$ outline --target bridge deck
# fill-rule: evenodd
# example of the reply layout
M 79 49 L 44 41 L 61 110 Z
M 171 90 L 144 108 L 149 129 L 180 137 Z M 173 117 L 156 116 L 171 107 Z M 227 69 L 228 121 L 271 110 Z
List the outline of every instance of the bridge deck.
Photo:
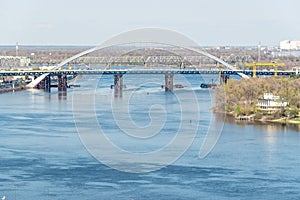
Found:
M 212 70 L 208 69 L 206 70 L 200 69 L 202 70 L 192 69 L 181 69 L 183 70 L 175 69 L 111 69 L 107 70 L 101 69 L 93 69 L 91 70 L 33 70 L 11 71 L 0 71 L 0 76 L 39 76 L 44 74 L 48 74 L 52 76 L 63 75 L 95 75 L 99 74 L 103 75 L 112 74 L 220 74 L 218 73 L 224 74 L 235 75 L 239 73 L 242 73 L 246 75 L 253 76 L 253 70 L 221 70 L 223 71 L 216 70 Z M 277 73 L 278 76 L 290 76 L 296 73 L 293 71 L 261 71 L 257 70 L 255 75 L 262 75 L 273 76 Z

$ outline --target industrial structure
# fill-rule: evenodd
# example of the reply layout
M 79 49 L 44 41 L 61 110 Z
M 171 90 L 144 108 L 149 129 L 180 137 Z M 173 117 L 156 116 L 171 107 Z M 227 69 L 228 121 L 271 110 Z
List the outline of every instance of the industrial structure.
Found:
M 285 67 L 285 64 L 284 63 L 268 62 L 254 62 L 252 63 L 247 63 L 246 62 L 245 67 L 251 67 L 253 71 L 253 77 L 257 77 L 256 76 L 257 67 L 266 68 L 269 70 L 271 70 L 268 68 L 272 67 L 272 69 L 270 69 L 274 71 L 274 76 L 277 76 L 278 74 L 278 67 Z M 261 70 L 263 70 L 262 68 Z
M 300 41 L 294 40 L 284 40 L 280 42 L 280 49 L 283 50 L 300 50 Z

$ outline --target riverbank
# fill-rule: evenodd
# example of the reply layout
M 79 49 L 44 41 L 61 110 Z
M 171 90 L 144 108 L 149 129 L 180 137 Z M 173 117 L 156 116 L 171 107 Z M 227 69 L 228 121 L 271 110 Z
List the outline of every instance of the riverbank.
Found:
M 26 89 L 26 86 L 18 86 L 20 87 L 10 88 L 6 88 L 0 89 L 0 94 L 3 93 L 11 92 L 16 91 L 18 91 Z
M 286 119 L 288 118 L 282 118 L 280 119 L 268 120 L 273 123 L 290 124 L 300 124 L 300 118 Z
M 226 84 L 218 86 L 215 90 L 215 111 L 222 111 L 238 119 L 246 120 L 247 119 L 254 115 L 253 120 L 262 122 L 279 123 L 283 124 L 287 123 L 294 124 L 300 124 L 300 94 L 299 89 L 300 79 L 288 77 L 270 77 L 268 78 L 254 78 L 237 80 L 235 79 L 229 79 Z M 294 115 L 294 118 L 289 118 Z
M 256 118 L 258 117 L 254 114 L 253 114 L 249 116 L 235 116 L 237 115 L 233 112 L 221 112 L 214 109 L 216 108 L 211 108 L 212 112 L 218 114 L 224 114 L 231 117 L 235 119 L 235 121 L 252 122 L 256 122 L 271 123 L 288 124 L 299 124 L 300 126 L 300 120 L 299 116 L 298 118 L 287 119 L 286 117 L 284 117 L 277 119 L 272 119 L 268 116 L 263 116 L 260 118 Z M 252 120 L 238 120 L 241 119 L 247 119 L 245 118 L 250 119 Z

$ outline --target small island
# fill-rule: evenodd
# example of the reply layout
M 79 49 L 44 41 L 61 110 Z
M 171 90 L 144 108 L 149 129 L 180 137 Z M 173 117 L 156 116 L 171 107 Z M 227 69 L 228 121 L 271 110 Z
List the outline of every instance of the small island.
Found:
M 291 123 L 300 124 L 300 77 L 270 77 L 268 78 L 255 78 L 236 80 L 238 79 L 229 79 L 226 84 L 219 85 L 215 90 L 215 107 L 212 109 L 216 112 L 222 112 L 233 116 L 238 120 L 247 120 L 265 121 L 285 123 Z

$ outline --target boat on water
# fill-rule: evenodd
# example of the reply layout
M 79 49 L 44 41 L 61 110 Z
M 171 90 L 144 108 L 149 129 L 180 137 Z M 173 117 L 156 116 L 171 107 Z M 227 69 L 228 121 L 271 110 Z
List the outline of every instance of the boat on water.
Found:
M 177 84 L 176 83 L 175 88 L 184 88 L 184 86 L 180 84 Z
M 199 86 L 202 88 L 210 88 L 215 89 L 217 86 L 217 84 L 215 84 L 213 79 L 212 78 L 211 83 L 203 83 Z
M 217 87 L 217 84 L 211 83 L 213 84 L 209 84 L 203 83 L 199 86 L 202 88 L 210 88 L 215 89 L 213 88 Z

